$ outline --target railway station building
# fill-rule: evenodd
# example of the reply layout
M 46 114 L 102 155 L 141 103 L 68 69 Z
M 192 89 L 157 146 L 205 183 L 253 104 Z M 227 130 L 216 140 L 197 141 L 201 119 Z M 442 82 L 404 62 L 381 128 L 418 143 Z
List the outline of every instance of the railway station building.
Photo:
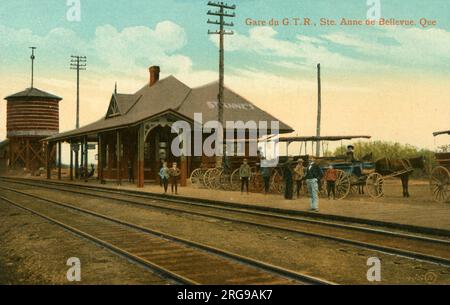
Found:
M 138 187 L 143 187 L 145 181 L 153 182 L 158 181 L 158 174 L 162 161 L 167 161 L 169 165 L 173 162 L 178 162 L 181 172 L 180 185 L 186 185 L 187 179 L 192 171 L 199 167 L 214 167 L 216 157 L 198 156 L 185 156 L 177 157 L 173 155 L 170 148 L 172 141 L 178 134 L 172 133 L 171 126 L 178 121 L 184 121 L 194 126 L 194 114 L 201 113 L 203 122 L 217 120 L 218 116 L 218 81 L 195 88 L 191 88 L 173 76 L 169 76 L 160 80 L 160 68 L 152 65 L 149 69 L 149 82 L 134 94 L 125 94 L 114 91 L 110 99 L 109 107 L 105 110 L 105 115 L 95 122 L 74 130 L 57 134 L 45 139 L 49 151 L 57 147 L 60 155 L 62 143 L 70 143 L 72 147 L 70 157 L 70 179 L 76 179 L 78 175 L 74 161 L 80 153 L 81 167 L 85 173 L 89 171 L 88 159 L 89 147 L 96 146 L 98 151 L 96 156 L 98 179 L 103 182 L 110 181 L 116 181 L 120 184 L 122 180 L 127 179 L 131 169 L 132 175 Z M 231 90 L 225 87 L 224 92 L 224 104 L 223 117 L 224 121 L 243 121 L 268 122 L 279 121 L 279 134 L 293 132 L 292 128 Z M 47 178 L 51 178 L 52 159 L 49 157 L 47 167 Z M 58 179 L 61 179 L 61 160 L 56 164 L 58 171 Z M 246 154 L 248 154 L 248 141 L 246 143 Z M 202 141 L 207 137 L 204 133 Z M 192 150 L 194 145 L 192 140 Z

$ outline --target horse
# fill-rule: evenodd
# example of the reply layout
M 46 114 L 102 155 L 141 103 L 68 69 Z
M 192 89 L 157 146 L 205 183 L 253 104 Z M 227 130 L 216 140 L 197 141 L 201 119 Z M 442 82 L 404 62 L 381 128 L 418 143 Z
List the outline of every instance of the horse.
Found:
M 354 167 L 352 171 L 352 174 L 356 176 L 358 179 L 354 182 L 354 186 L 356 186 L 358 191 L 358 194 L 362 195 L 366 194 L 364 189 L 366 180 L 365 181 L 364 176 L 361 168 L 359 167 Z M 361 162 L 361 163 L 373 161 L 373 153 L 371 152 L 361 157 L 361 160 L 355 162 Z
M 406 198 L 410 197 L 409 190 L 409 176 L 413 173 L 414 169 L 418 169 L 425 170 L 425 161 L 423 155 L 418 157 L 410 158 L 390 159 L 386 158 L 378 159 L 375 163 L 375 171 L 383 176 L 388 175 L 394 175 L 399 178 L 400 178 L 402 183 L 403 197 Z M 396 173 L 402 173 L 397 175 Z

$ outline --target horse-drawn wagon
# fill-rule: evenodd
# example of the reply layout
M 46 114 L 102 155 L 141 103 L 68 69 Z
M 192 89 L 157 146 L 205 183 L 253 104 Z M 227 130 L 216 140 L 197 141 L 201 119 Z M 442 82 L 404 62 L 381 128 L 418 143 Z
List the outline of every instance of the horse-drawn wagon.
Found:
M 435 201 L 440 202 L 446 202 L 450 201 L 450 194 L 449 190 L 450 180 L 450 153 L 445 149 L 441 152 L 436 152 L 435 155 L 436 161 L 438 165 L 431 170 L 430 181 L 430 185 L 431 193 Z M 442 135 L 446 134 L 450 135 L 450 130 L 446 131 L 442 131 L 433 133 L 434 136 Z
M 370 136 L 358 135 L 360 136 L 325 136 L 319 137 L 315 136 L 303 137 L 290 137 L 280 138 L 279 141 L 286 143 L 286 151 L 289 152 L 289 145 L 295 142 L 300 142 L 300 152 L 304 149 L 305 154 L 293 157 L 298 163 L 301 159 L 305 165 L 312 159 L 319 165 L 324 172 L 331 166 L 336 169 L 338 173 L 336 183 L 336 199 L 345 199 L 349 194 L 357 192 L 361 194 L 367 189 L 368 194 L 373 197 L 379 197 L 383 196 L 383 177 L 379 174 L 375 172 L 375 165 L 371 160 L 371 154 L 362 157 L 361 160 L 349 160 L 347 156 L 321 156 L 323 157 L 314 156 L 314 143 L 322 143 L 323 146 L 330 141 L 340 141 L 358 139 L 370 139 Z M 276 169 L 272 179 L 272 189 L 283 192 L 282 177 L 282 167 Z M 307 155 L 308 143 L 311 143 L 312 155 Z M 325 195 L 324 181 L 321 181 L 321 194 Z M 302 187 L 302 191 L 306 192 L 306 187 Z

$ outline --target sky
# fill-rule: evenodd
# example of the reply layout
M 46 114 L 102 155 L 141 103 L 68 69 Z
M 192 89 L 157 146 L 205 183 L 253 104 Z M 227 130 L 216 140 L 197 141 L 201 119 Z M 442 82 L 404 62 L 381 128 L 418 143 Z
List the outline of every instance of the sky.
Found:
M 376 140 L 393 141 L 431 149 L 448 141 L 448 137 L 435 139 L 430 135 L 433 131 L 449 129 L 450 101 L 450 0 L 379 0 L 350 0 L 346 1 L 318 0 L 238 0 L 230 3 L 236 4 L 236 17 L 229 20 L 234 22 L 234 35 L 226 36 L 225 71 L 225 85 L 291 126 L 298 135 L 315 135 L 317 103 L 316 65 L 320 62 L 322 73 L 322 135 L 369 134 Z M 30 87 L 30 46 L 36 46 L 35 87 L 63 97 L 60 110 L 60 131 L 73 130 L 75 123 L 76 73 L 69 69 L 70 55 L 82 55 L 88 57 L 88 69 L 81 72 L 81 126 L 94 121 L 104 115 L 116 82 L 120 93 L 134 93 L 148 81 L 148 66 L 160 65 L 162 77 L 173 75 L 191 87 L 218 80 L 218 49 L 217 36 L 207 34 L 208 29 L 215 30 L 215 26 L 207 23 L 207 1 L 189 0 L 40 0 L 0 1 L 0 94 L 1 98 Z M 380 12 L 380 18 L 414 20 L 416 24 L 408 26 L 356 25 L 340 25 L 341 18 L 366 20 L 368 12 Z M 0 101 L 0 139 L 6 138 L 6 101 Z M 313 24 L 309 26 L 293 26 L 293 18 L 309 18 Z M 321 18 L 334 19 L 337 25 L 320 25 Z M 265 25 L 248 25 L 248 20 L 265 21 Z M 289 18 L 290 25 L 281 25 L 284 18 Z M 422 17 L 426 19 L 427 27 L 419 24 Z M 279 26 L 271 24 L 269 20 L 279 20 Z

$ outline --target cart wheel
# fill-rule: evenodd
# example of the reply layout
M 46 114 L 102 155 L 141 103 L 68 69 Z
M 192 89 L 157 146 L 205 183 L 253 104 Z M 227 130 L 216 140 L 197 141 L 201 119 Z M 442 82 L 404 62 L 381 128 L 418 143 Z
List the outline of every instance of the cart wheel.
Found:
M 230 180 L 231 185 L 231 189 L 234 191 L 236 191 L 240 190 L 240 181 L 239 168 L 236 168 L 231 175 Z
M 283 178 L 280 170 L 278 169 L 274 169 L 276 170 L 273 170 L 270 182 L 270 190 L 275 193 L 279 193 L 280 194 L 284 192 L 284 187 Z
M 214 168 L 209 171 L 208 180 L 208 185 L 209 189 L 219 189 L 220 187 L 220 177 L 222 170 L 223 169 L 218 168 Z
M 373 198 L 379 198 L 383 196 L 384 196 L 384 188 L 383 190 L 384 181 L 383 176 L 378 173 L 372 173 L 367 177 L 366 184 L 366 188 L 369 195 Z
M 366 182 L 366 176 L 362 176 L 358 177 L 352 175 L 350 178 L 351 187 L 350 192 L 351 195 L 360 195 L 364 194 Z
M 231 176 L 229 172 L 228 173 L 224 170 L 223 169 L 220 173 L 219 178 L 219 187 L 224 190 L 230 190 L 232 189 L 231 184 Z
M 206 170 L 203 176 L 204 185 L 208 188 L 210 189 L 211 187 L 211 176 L 215 168 L 211 168 Z
M 435 201 L 443 203 L 450 200 L 449 183 L 450 185 L 450 173 L 448 169 L 442 166 L 438 166 L 433 169 L 431 173 L 430 183 L 430 187 L 431 193 Z
M 337 170 L 338 174 L 337 173 L 336 188 L 336 198 L 337 200 L 341 200 L 347 197 L 350 192 L 351 188 L 351 184 L 350 177 L 347 173 L 341 170 Z
M 262 192 L 264 188 L 263 178 L 262 177 L 260 173 L 257 169 L 256 167 L 252 167 L 252 172 L 250 180 L 250 187 L 251 191 L 256 192 Z
M 203 180 L 203 185 L 207 188 L 209 188 L 208 183 L 208 178 L 210 169 L 206 169 L 203 175 L 202 182 Z
M 203 180 L 204 174 L 205 173 L 204 169 L 198 168 L 192 172 L 190 177 L 190 181 L 193 186 L 198 188 L 199 187 L 204 186 Z

